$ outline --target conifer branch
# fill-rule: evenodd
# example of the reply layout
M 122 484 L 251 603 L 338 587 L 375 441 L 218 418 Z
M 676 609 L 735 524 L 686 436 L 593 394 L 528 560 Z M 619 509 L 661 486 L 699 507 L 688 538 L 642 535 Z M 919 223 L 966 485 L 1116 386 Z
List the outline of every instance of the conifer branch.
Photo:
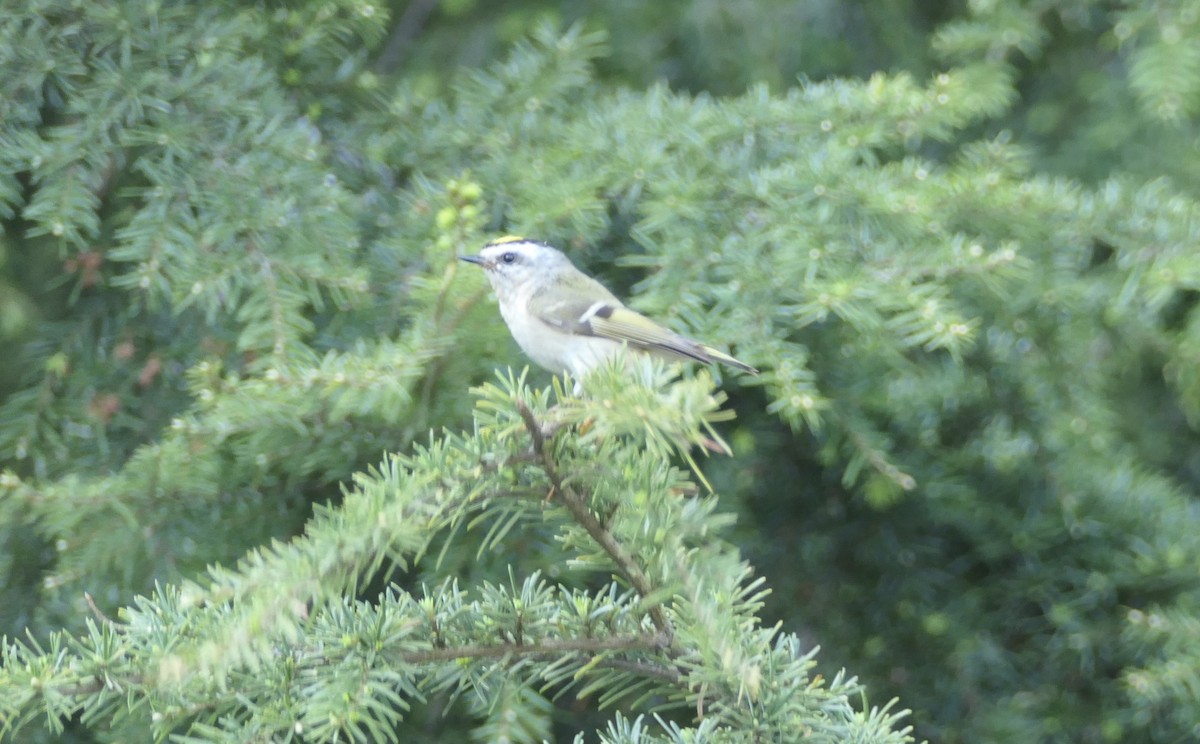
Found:
M 915 478 L 889 461 L 881 450 L 873 446 L 865 435 L 848 422 L 846 428 L 847 435 L 852 445 L 856 450 L 876 472 L 893 482 L 903 490 L 910 491 L 915 488 L 917 484 Z
M 483 659 L 489 658 L 555 656 L 574 652 L 597 653 L 607 651 L 653 650 L 667 648 L 670 639 L 663 633 L 648 633 L 630 637 L 614 637 L 599 639 L 586 638 L 553 640 L 519 644 L 476 644 L 452 647 L 434 648 L 422 651 L 403 652 L 398 657 L 406 664 L 422 664 L 468 658 Z
M 635 559 L 598 520 L 592 513 L 583 496 L 565 484 L 553 459 L 545 448 L 545 436 L 538 421 L 524 401 L 517 399 L 516 404 L 519 413 L 532 440 L 534 451 L 540 459 L 542 467 L 551 482 L 554 494 L 558 495 L 576 520 L 609 556 L 634 589 L 644 598 L 651 597 L 655 589 Z M 657 629 L 669 638 L 673 637 L 673 629 L 661 606 L 656 605 L 648 609 L 651 619 Z
M 91 593 L 85 591 L 83 594 L 85 603 L 94 616 L 103 624 L 119 631 L 122 625 L 113 620 L 98 607 Z
M 644 677 L 652 677 L 673 685 L 682 686 L 686 684 L 686 678 L 682 671 L 675 667 L 641 661 L 625 659 L 608 659 L 601 662 L 598 666 L 619 671 L 629 672 Z

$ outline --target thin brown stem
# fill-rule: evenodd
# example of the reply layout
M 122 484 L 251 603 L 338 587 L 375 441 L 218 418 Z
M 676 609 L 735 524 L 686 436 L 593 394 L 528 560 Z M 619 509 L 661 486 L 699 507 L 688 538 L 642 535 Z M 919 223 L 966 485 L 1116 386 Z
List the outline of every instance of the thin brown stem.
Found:
M 102 624 L 118 630 L 122 630 L 122 627 L 105 614 L 97 605 L 91 593 L 84 591 L 84 599 L 87 606 L 92 613 Z
M 550 481 L 554 490 L 575 519 L 610 557 L 630 584 L 644 599 L 651 596 L 655 591 L 653 586 L 634 557 L 625 548 L 600 522 L 591 511 L 582 495 L 564 483 L 551 456 L 546 449 L 544 433 L 532 412 L 523 401 L 518 400 L 516 405 L 533 442 L 534 451 L 540 458 L 542 467 Z M 669 639 L 673 636 L 673 629 L 660 604 L 649 608 L 648 612 L 656 628 Z
M 73 685 L 65 685 L 54 688 L 57 694 L 67 697 L 78 697 L 95 695 L 106 689 L 115 689 L 120 690 L 125 686 L 140 686 L 145 684 L 145 679 L 140 674 L 133 674 L 114 681 L 114 678 L 97 676 L 92 677 Z
M 465 645 L 400 653 L 400 658 L 407 664 L 422 664 L 468 658 L 482 659 L 527 656 L 558 655 L 574 652 L 596 653 L 605 651 L 650 650 L 666 648 L 667 641 L 662 633 L 654 633 L 628 637 L 613 637 L 601 639 L 573 639 L 549 640 L 525 644 Z
M 850 426 L 846 426 L 851 441 L 855 448 L 864 455 L 871 467 L 906 491 L 912 491 L 918 484 L 913 476 L 905 472 L 886 459 L 885 455 L 870 444 L 865 437 Z
M 598 639 L 589 638 L 549 640 L 523 644 L 471 644 L 459 646 L 436 647 L 425 650 L 401 652 L 398 658 L 406 664 L 417 665 L 465 659 L 498 659 L 508 657 L 560 656 L 569 653 L 595 654 L 607 651 L 649 651 L 666 649 L 671 641 L 664 633 L 644 633 L 636 636 L 616 636 Z M 599 666 L 625 670 L 679 684 L 683 681 L 682 674 L 675 668 L 650 663 L 617 659 L 606 659 Z M 57 687 L 55 692 L 66 697 L 77 697 L 95 695 L 106 689 L 113 688 L 114 682 L 101 676 L 95 676 L 76 683 Z M 130 674 L 115 683 L 116 690 L 125 685 L 141 686 L 147 683 L 141 674 Z
M 677 667 L 626 659 L 608 659 L 601 662 L 596 666 L 604 668 L 629 672 L 645 677 L 652 677 L 677 686 L 685 686 L 687 681 L 684 675 Z

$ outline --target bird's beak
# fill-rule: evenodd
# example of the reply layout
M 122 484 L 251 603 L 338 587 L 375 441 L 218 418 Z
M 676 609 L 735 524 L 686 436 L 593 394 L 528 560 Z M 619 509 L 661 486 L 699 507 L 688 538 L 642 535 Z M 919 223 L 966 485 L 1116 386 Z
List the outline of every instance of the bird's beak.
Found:
M 463 261 L 478 265 L 484 268 L 489 268 L 489 262 L 481 256 L 459 256 L 458 258 Z

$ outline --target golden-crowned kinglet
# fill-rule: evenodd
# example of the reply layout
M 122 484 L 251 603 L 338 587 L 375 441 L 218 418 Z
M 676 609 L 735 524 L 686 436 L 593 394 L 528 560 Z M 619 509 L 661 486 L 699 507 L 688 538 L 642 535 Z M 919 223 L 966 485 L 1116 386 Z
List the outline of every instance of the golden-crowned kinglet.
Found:
M 632 349 L 654 353 L 670 358 L 685 358 L 707 363 L 720 362 L 753 374 L 758 370 L 718 350 L 670 331 L 627 307 L 602 285 L 576 268 L 562 252 L 543 242 L 510 236 L 487 243 L 478 256 L 460 256 L 462 260 L 482 266 L 497 296 L 501 313 L 516 342 L 534 362 L 555 373 L 568 372 L 578 381 L 624 345 Z

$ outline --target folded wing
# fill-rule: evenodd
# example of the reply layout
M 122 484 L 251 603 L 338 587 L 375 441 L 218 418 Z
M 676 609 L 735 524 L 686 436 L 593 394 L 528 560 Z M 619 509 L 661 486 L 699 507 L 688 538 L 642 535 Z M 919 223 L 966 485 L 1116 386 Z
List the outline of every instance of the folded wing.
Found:
M 592 336 L 627 343 L 630 347 L 690 359 L 704 363 L 720 362 L 754 374 L 757 370 L 730 356 L 703 344 L 670 331 L 640 314 L 622 305 L 614 299 L 591 302 L 584 300 L 559 300 L 551 303 L 534 296 L 530 304 L 531 311 L 540 321 L 560 331 L 577 335 Z

